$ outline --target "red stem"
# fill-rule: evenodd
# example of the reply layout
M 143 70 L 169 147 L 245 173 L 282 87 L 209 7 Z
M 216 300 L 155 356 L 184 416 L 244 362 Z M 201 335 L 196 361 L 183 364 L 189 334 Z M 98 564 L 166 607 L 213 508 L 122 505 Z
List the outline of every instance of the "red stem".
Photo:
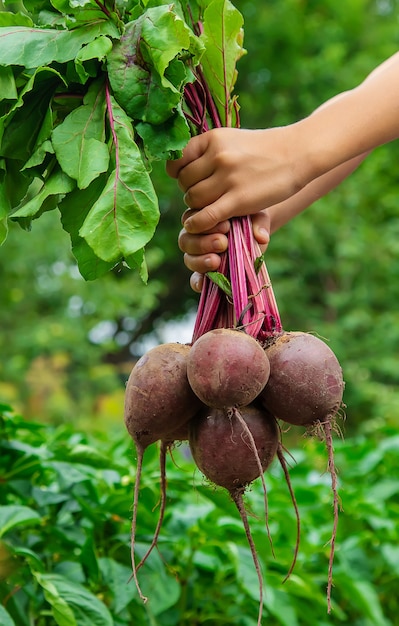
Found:
M 98 0 L 95 0 L 95 2 L 102 12 L 109 18 L 111 17 L 111 14 L 107 8 L 104 1 L 104 3 L 102 3 Z
M 119 155 L 119 144 L 114 121 L 110 90 L 108 81 L 106 81 L 105 86 L 105 90 L 106 102 L 108 118 L 115 148 L 115 173 L 114 196 L 113 209 L 115 215 L 117 203 L 117 183 L 119 179 L 120 162 Z
M 193 333 L 193 342 L 204 333 L 214 328 L 239 326 L 263 344 L 270 336 L 282 333 L 282 325 L 277 305 L 265 262 L 261 260 L 259 270 L 255 269 L 255 261 L 263 258 L 260 248 L 254 238 L 250 216 L 244 216 L 231 219 L 231 228 L 228 234 L 229 243 L 227 252 L 221 255 L 221 263 L 218 272 L 224 275 L 231 285 L 232 301 L 226 295 L 209 277 L 205 276 Z M 196 66 L 195 71 L 196 81 L 185 86 L 185 101 L 190 113 L 186 113 L 186 117 L 197 129 L 199 133 L 209 130 L 208 119 L 212 128 L 222 127 L 222 123 L 215 103 L 206 81 L 201 66 Z M 226 90 L 226 125 L 228 122 L 228 95 Z M 200 32 L 201 24 L 193 24 L 194 32 Z M 238 108 L 235 103 L 237 125 L 239 127 Z

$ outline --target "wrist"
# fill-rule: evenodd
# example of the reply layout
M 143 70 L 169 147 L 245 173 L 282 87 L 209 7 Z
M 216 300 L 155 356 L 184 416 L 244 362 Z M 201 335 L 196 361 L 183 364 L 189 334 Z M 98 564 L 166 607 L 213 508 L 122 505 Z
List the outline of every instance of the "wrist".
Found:
M 305 147 L 303 159 L 304 176 L 308 178 L 308 182 L 323 175 L 346 162 L 372 149 L 381 142 L 380 131 L 376 120 L 376 116 L 368 102 L 364 102 L 364 97 L 358 87 L 355 89 L 339 94 L 319 107 L 310 115 L 297 123 L 299 139 Z
M 289 163 L 296 192 L 302 189 L 310 182 L 319 176 L 322 171 L 324 166 L 320 159 L 321 155 L 320 147 L 318 145 L 318 139 L 317 135 L 309 122 L 311 118 L 305 118 L 286 127 L 287 135 L 287 162 Z
M 312 181 L 327 173 L 346 159 L 342 154 L 342 146 L 339 146 L 339 132 L 335 129 L 325 124 L 324 116 L 316 112 L 305 118 L 296 124 L 297 143 L 302 146 L 301 157 L 298 161 L 299 176 L 303 187 Z

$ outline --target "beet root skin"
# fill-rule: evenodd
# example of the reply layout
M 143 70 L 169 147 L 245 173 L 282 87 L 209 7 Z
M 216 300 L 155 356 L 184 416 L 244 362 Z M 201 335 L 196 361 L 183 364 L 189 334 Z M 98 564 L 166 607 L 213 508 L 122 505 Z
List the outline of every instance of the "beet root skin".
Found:
M 200 470 L 211 482 L 226 489 L 231 493 L 237 492 L 244 489 L 247 485 L 260 476 L 259 467 L 247 436 L 234 410 L 230 411 L 215 409 L 204 407 L 190 423 L 190 434 L 189 441 L 191 452 L 196 464 Z M 264 471 L 269 467 L 276 454 L 279 440 L 278 429 L 275 419 L 261 408 L 250 405 L 239 409 L 241 416 L 245 421 L 253 437 L 262 467 Z
M 126 428 L 135 442 L 144 448 L 159 439 L 169 439 L 169 435 L 183 426 L 199 409 L 201 404 L 189 385 L 187 377 L 187 357 L 190 351 L 190 346 L 186 344 L 168 343 L 157 346 L 149 351 L 138 360 L 131 372 L 126 386 L 124 416 Z
M 260 394 L 260 401 L 276 417 L 290 424 L 297 425 L 309 426 L 317 422 L 323 422 L 334 417 L 341 407 L 344 388 L 344 384 L 341 367 L 336 356 L 325 342 L 313 335 L 302 332 L 285 332 L 276 339 L 266 350 L 270 363 L 270 376 L 267 384 Z
M 267 383 L 270 372 L 270 364 L 263 348 L 254 338 L 242 331 L 221 328 L 212 330 L 199 337 L 192 347 L 187 362 L 187 374 L 189 382 L 193 390 L 203 403 L 209 407 L 221 409 L 234 406 L 245 406 L 251 403 L 259 394 Z

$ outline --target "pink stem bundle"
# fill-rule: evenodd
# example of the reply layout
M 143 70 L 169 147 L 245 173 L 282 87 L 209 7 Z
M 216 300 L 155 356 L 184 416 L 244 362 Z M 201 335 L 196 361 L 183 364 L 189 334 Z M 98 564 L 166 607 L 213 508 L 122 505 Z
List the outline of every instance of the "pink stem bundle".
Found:
M 276 301 L 266 265 L 262 257 L 261 251 L 253 236 L 251 218 L 247 216 L 231 219 L 231 227 L 228 235 L 229 245 L 227 252 L 223 254 L 221 264 L 218 271 L 218 276 L 222 275 L 231 288 L 231 294 L 226 293 L 206 274 L 197 313 L 193 334 L 193 342 L 206 332 L 214 328 L 241 328 L 262 343 L 271 336 L 282 332 L 282 325 Z
M 250 216 L 244 216 L 231 219 L 231 228 L 228 234 L 229 244 L 227 252 L 222 254 L 222 260 L 218 272 L 206 275 L 198 308 L 193 334 L 193 342 L 206 332 L 215 328 L 240 328 L 261 342 L 265 342 L 270 336 L 282 332 L 281 321 L 269 276 L 260 248 L 254 238 Z M 199 134 L 213 128 L 222 126 L 219 114 L 200 66 L 194 69 L 196 80 L 186 85 L 185 90 L 186 117 Z M 193 24 L 195 32 L 201 32 L 202 24 Z M 219 285 L 222 278 L 222 287 Z

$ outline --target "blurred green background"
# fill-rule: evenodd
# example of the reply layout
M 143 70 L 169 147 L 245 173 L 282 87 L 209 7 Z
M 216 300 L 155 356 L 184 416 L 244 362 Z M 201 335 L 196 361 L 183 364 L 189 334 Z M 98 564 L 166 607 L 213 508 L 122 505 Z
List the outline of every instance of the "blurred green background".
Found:
M 160 553 L 142 574 L 155 601 L 145 609 L 125 582 L 129 565 L 128 530 L 135 464 L 134 451 L 125 434 L 122 416 L 125 381 L 136 358 L 157 342 L 189 340 L 198 299 L 189 287 L 189 274 L 176 243 L 184 204 L 175 181 L 168 180 L 161 165 L 154 174 L 163 213 L 157 233 L 148 250 L 150 281 L 145 287 L 133 273 L 120 269 L 95 282 L 85 283 L 79 275 L 56 212 L 45 213 L 27 233 L 12 223 L 9 238 L 0 250 L 0 403 L 4 403 L 0 479 L 9 489 L 1 489 L 0 524 L 5 543 L 0 545 L 0 599 L 0 624 L 22 626 L 76 626 L 71 618 L 54 622 L 54 584 L 62 597 L 75 598 L 83 591 L 69 588 L 67 582 L 74 581 L 102 606 L 93 616 L 76 618 L 77 626 L 227 624 L 249 626 L 256 624 L 256 581 L 238 517 L 226 497 L 203 483 L 197 472 L 193 489 L 193 468 L 184 449 L 176 451 L 178 466 L 169 466 L 169 506 Z M 291 473 L 303 521 L 303 542 L 295 577 L 283 587 L 280 583 L 288 566 L 295 529 L 289 498 L 278 467 L 270 473 L 270 514 L 278 559 L 272 561 L 266 542 L 257 486 L 248 497 L 259 520 L 252 520 L 268 587 L 265 613 L 269 624 L 321 626 L 346 623 L 356 626 L 395 626 L 397 622 L 399 491 L 397 454 L 399 401 L 399 245 L 398 174 L 399 146 L 397 142 L 377 149 L 346 182 L 274 235 L 268 251 L 267 263 L 285 329 L 311 331 L 328 341 L 344 370 L 346 414 L 345 439 L 336 443 L 343 509 L 339 530 L 333 616 L 327 617 L 325 603 L 328 542 L 331 530 L 331 499 L 323 443 L 304 440 L 299 432 L 286 435 L 297 462 Z M 236 1 L 245 18 L 245 55 L 239 62 L 238 90 L 242 127 L 264 127 L 290 123 L 306 115 L 326 99 L 359 83 L 374 67 L 397 50 L 399 39 L 398 0 L 305 1 L 301 0 Z M 156 449 L 148 453 L 143 486 L 141 542 L 147 542 L 154 526 L 159 480 Z M 14 511 L 11 525 L 4 522 L 11 513 L 7 506 L 26 506 L 32 511 Z

